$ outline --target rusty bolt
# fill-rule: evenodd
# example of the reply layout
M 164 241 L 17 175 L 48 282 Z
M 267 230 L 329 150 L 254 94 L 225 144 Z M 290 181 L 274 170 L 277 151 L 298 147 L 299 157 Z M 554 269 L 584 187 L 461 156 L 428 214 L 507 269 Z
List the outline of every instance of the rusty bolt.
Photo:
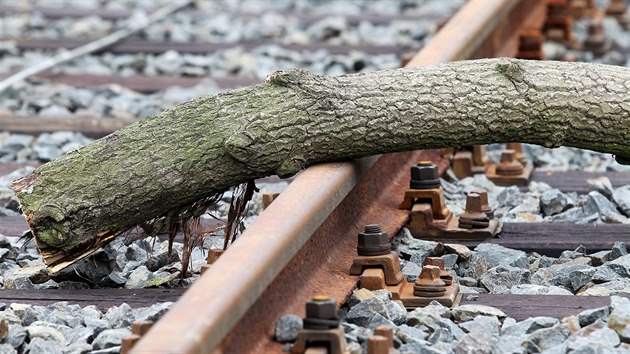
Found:
M 364 232 L 358 233 L 358 239 L 357 252 L 359 256 L 371 256 L 386 255 L 390 253 L 391 247 L 387 233 L 382 231 L 379 224 L 369 224 L 365 226 Z
M 444 281 L 440 279 L 440 271 L 439 267 L 430 265 L 425 265 L 422 269 L 420 275 L 417 279 L 414 284 L 414 296 L 427 297 L 439 297 L 444 295 L 446 291 L 446 285 Z
M 429 161 L 420 161 L 417 165 L 411 167 L 411 172 L 410 189 L 432 189 L 440 187 L 440 181 L 437 166 Z
M 339 320 L 336 314 L 336 301 L 328 296 L 319 295 L 306 302 L 306 316 L 303 320 L 303 325 L 304 329 L 316 329 L 325 330 L 339 327 Z
M 604 34 L 604 30 L 602 22 L 600 19 L 594 19 L 589 22 L 588 29 L 588 35 L 591 36 L 600 36 Z
M 519 35 L 519 50 L 540 50 L 544 40 L 540 31 L 535 29 L 527 29 L 522 31 Z
M 388 338 L 378 335 L 374 335 L 368 339 L 367 348 L 367 354 L 388 354 L 391 347 L 391 342 Z
M 393 330 L 391 327 L 384 325 L 380 325 L 373 329 L 374 336 L 375 335 L 381 336 L 386 338 L 390 341 L 391 345 L 392 348 L 393 346 Z
M 621 15 L 626 14 L 627 8 L 626 0 L 611 0 L 606 10 L 606 14 L 612 16 L 616 16 L 614 17 Z
M 625 0 L 612 0 L 609 4 L 608 8 L 606 10 L 606 15 L 612 16 L 616 18 L 620 25 L 626 29 L 628 29 L 630 25 L 630 19 L 627 12 L 628 7 Z
M 484 228 L 489 227 L 489 217 L 483 212 L 482 205 L 482 200 L 480 195 L 476 193 L 469 193 L 467 196 L 466 205 L 466 209 L 464 213 L 460 215 L 459 220 L 459 227 L 468 229 L 477 228 Z
M 538 29 L 523 29 L 519 34 L 519 48 L 527 50 L 539 50 L 544 42 L 544 39 L 540 30 Z
M 132 334 L 122 340 L 121 344 L 120 353 L 123 354 L 128 354 L 132 348 L 141 338 L 141 336 L 136 334 Z
M 489 219 L 493 219 L 494 217 L 494 210 L 490 207 L 488 198 L 488 194 L 487 191 L 476 191 L 475 193 L 479 194 L 481 198 L 482 210 L 482 212 L 487 215 Z
M 452 158 L 455 152 L 455 148 L 449 147 L 451 148 L 442 148 L 441 151 L 441 156 L 445 158 Z
M 488 160 L 487 155 L 486 149 L 484 145 L 472 145 L 473 164 L 477 166 L 482 166 L 486 165 Z
M 9 324 L 7 320 L 3 319 L 1 320 L 0 321 L 0 340 L 2 340 L 6 338 L 8 336 L 9 332 Z
M 595 3 L 594 5 L 594 0 L 571 0 L 570 5 L 571 14 L 574 18 L 578 19 L 583 17 L 588 16 L 592 17 L 592 12 L 597 9 Z
M 567 17 L 569 14 L 569 8 L 567 0 L 549 0 L 547 4 L 547 18 L 551 20 L 559 19 Z
M 137 321 L 132 323 L 132 334 L 122 340 L 120 354 L 127 354 L 136 343 L 140 340 L 143 335 L 147 333 L 154 323 L 150 321 Z
M 606 53 L 608 49 L 608 45 L 606 39 L 602 22 L 598 19 L 594 19 L 589 22 L 588 31 L 588 36 L 584 42 L 584 49 L 593 52 L 593 54 L 600 56 Z
M 502 152 L 501 157 L 501 162 L 497 165 L 496 170 L 497 175 L 503 175 L 507 176 L 518 175 L 522 174 L 524 169 L 522 164 L 516 159 L 516 151 L 509 149 L 507 149 Z
M 150 321 L 137 321 L 132 323 L 132 333 L 138 335 L 142 336 L 147 333 L 154 323 Z
M 517 58 L 520 58 L 534 60 L 542 60 L 544 56 L 542 51 L 542 47 L 544 39 L 540 30 L 532 29 L 525 29 L 520 32 L 519 37 L 519 45 L 518 49 Z
M 506 149 L 515 151 L 515 155 L 516 159 L 524 165 L 527 163 L 527 159 L 524 153 L 523 152 L 522 144 L 520 143 L 507 143 L 506 145 Z
M 438 267 L 439 269 L 439 273 L 440 279 L 444 281 L 445 285 L 451 285 L 453 280 L 453 277 L 445 270 L 444 259 L 440 257 L 426 257 L 425 260 L 425 265 L 429 265 Z

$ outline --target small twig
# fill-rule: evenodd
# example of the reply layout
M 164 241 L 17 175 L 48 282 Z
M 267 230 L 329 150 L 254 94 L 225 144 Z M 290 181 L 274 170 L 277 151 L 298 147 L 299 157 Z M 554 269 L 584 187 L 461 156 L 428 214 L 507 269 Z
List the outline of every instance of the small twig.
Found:
M 199 247 L 203 249 L 203 245 L 206 234 L 201 224 L 200 218 L 195 218 L 193 219 L 182 221 L 182 229 L 184 238 L 181 261 L 182 269 L 180 275 L 182 279 L 186 277 L 189 267 L 192 266 L 192 253 L 195 247 Z
M 253 180 L 251 180 L 246 183 L 241 185 L 235 189 L 230 202 L 230 207 L 228 213 L 228 218 L 225 231 L 223 250 L 226 250 L 230 241 L 234 242 L 238 232 L 238 226 L 242 221 L 247 203 L 252 199 L 254 193 L 257 189 Z
M 145 21 L 139 21 L 133 18 L 124 27 L 117 31 L 106 36 L 66 52 L 61 53 L 56 56 L 43 61 L 35 65 L 22 70 L 0 82 L 0 93 L 17 83 L 27 78 L 45 71 L 55 66 L 107 47 L 112 45 L 137 32 L 156 22 L 160 21 L 176 11 L 191 4 L 192 0 L 182 0 L 180 1 L 175 1 L 148 15 Z

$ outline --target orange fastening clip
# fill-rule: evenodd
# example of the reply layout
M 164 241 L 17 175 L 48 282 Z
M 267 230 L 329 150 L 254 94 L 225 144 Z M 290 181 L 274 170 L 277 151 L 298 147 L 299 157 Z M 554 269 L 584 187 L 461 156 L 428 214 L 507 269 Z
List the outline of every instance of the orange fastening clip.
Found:
M 570 0 L 569 4 L 570 8 L 570 15 L 575 19 L 579 19 L 583 17 L 594 17 L 597 13 L 597 7 L 594 0 Z
M 303 329 L 299 332 L 295 342 L 291 348 L 291 353 L 296 354 L 303 354 L 308 352 L 312 352 L 320 347 L 326 348 L 330 351 L 324 351 L 325 353 L 336 354 L 346 354 L 346 342 L 344 330 L 340 325 L 339 319 L 336 314 L 337 310 L 335 300 L 327 296 L 320 296 L 314 297 L 305 303 L 306 315 L 303 321 L 304 325 Z M 318 348 L 312 348 L 314 344 Z
M 411 188 L 406 191 L 403 201 L 398 208 L 411 210 L 408 227 L 412 235 L 417 238 L 440 240 L 478 240 L 495 236 L 499 230 L 499 223 L 493 219 L 493 213 L 488 204 L 487 193 L 479 194 L 471 194 L 467 200 L 466 213 L 461 217 L 454 216 L 445 205 L 444 191 L 441 186 L 424 189 L 413 189 L 424 185 L 415 180 L 413 166 Z M 481 215 L 472 215 L 478 203 Z M 422 167 L 437 170 L 435 165 Z M 429 178 L 433 174 L 425 173 Z M 523 166 L 519 164 L 520 169 Z
M 125 354 L 129 353 L 133 346 L 140 340 L 143 335 L 147 333 L 154 323 L 150 321 L 138 321 L 132 323 L 132 334 L 122 340 L 120 352 L 121 354 Z
M 608 8 L 606 10 L 607 15 L 615 17 L 621 26 L 627 30 L 630 29 L 630 20 L 628 16 L 627 10 L 628 6 L 625 0 L 612 0 L 609 4 Z
M 394 348 L 393 337 L 393 332 L 392 328 L 387 326 L 382 325 L 374 328 L 374 335 L 368 339 L 367 348 L 367 354 L 397 354 L 400 352 Z
M 358 287 L 370 290 L 377 290 L 384 289 L 391 292 L 393 301 L 400 301 L 405 308 L 411 309 L 428 305 L 432 301 L 437 301 L 446 306 L 454 306 L 459 292 L 459 286 L 453 282 L 452 276 L 445 271 L 443 258 L 435 257 L 427 257 L 425 264 L 419 277 L 415 283 L 411 283 L 400 272 L 401 278 L 391 276 L 392 269 L 400 269 L 400 260 L 395 252 L 391 252 L 378 267 L 362 267 L 357 264 L 362 263 L 366 256 L 358 256 L 350 270 L 350 275 L 360 275 Z M 386 263 L 390 269 L 389 283 L 387 273 L 381 265 Z M 367 256 L 375 258 L 386 256 Z
M 601 20 L 597 19 L 594 19 L 589 22 L 588 29 L 588 36 L 585 40 L 583 45 L 584 49 L 591 52 L 597 56 L 601 56 L 608 52 L 611 46 L 611 42 L 607 40 L 604 32 L 604 28 Z
M 533 169 L 533 165 L 527 161 L 524 165 L 517 158 L 517 151 L 510 149 L 502 151 L 500 164 L 490 164 L 486 171 L 487 178 L 498 185 L 527 185 Z
M 387 233 L 383 232 L 378 224 L 371 224 L 365 226 L 365 231 L 358 234 L 358 244 L 357 251 L 358 255 L 354 260 L 350 269 L 350 275 L 361 275 L 367 268 L 378 268 L 382 270 L 384 275 L 384 284 L 393 286 L 400 283 L 404 277 L 401 269 L 400 262 L 397 252 L 391 251 L 391 247 Z M 381 288 L 379 283 L 373 287 Z M 374 286 L 367 285 L 369 288 Z M 368 289 L 372 291 L 377 289 Z
M 544 41 L 544 38 L 540 30 L 532 29 L 524 30 L 520 33 L 519 38 L 519 45 L 518 52 L 516 58 L 520 59 L 535 60 L 544 60 L 544 54 L 542 50 L 542 46 Z
M 484 173 L 489 161 L 486 151 L 485 146 L 481 145 L 472 145 L 472 151 L 459 151 L 455 153 L 452 162 L 452 168 L 456 177 L 460 179 L 474 175 Z
M 573 19 L 570 17 L 569 8 L 567 0 L 548 0 L 547 7 L 547 15 L 544 26 L 544 31 L 548 39 L 560 41 L 564 41 L 572 45 L 574 41 L 572 30 Z

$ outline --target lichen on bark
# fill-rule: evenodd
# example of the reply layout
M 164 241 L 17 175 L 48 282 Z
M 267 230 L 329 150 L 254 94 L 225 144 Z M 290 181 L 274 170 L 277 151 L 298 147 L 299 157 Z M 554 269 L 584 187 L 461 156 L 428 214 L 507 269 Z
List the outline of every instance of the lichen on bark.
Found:
M 195 204 L 240 183 L 272 174 L 290 175 L 313 163 L 344 160 L 395 151 L 502 142 L 526 142 L 552 147 L 566 145 L 612 153 L 622 162 L 630 161 L 630 69 L 594 64 L 528 61 L 503 58 L 456 62 L 434 66 L 325 77 L 298 70 L 273 73 L 264 83 L 241 89 L 196 99 L 134 124 L 39 168 L 32 174 L 16 181 L 14 187 L 37 243 L 48 265 L 58 269 L 87 254 L 129 228 L 156 218 L 175 218 Z

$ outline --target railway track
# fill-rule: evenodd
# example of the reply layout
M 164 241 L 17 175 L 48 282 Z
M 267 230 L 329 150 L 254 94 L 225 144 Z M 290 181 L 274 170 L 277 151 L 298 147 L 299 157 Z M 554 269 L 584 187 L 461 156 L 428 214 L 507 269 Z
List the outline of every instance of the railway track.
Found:
M 304 303 L 315 295 L 326 294 L 336 299 L 338 305 L 345 305 L 359 278 L 347 272 L 356 256 L 356 240 L 364 225 L 377 223 L 391 236 L 398 234 L 409 219 L 409 211 L 397 208 L 409 183 L 409 167 L 421 160 L 433 161 L 443 175 L 451 163 L 440 151 L 417 151 L 378 156 L 345 163 L 322 164 L 303 171 L 291 183 L 241 236 L 185 293 L 179 289 L 149 289 L 117 292 L 113 289 L 70 294 L 61 290 L 24 292 L 0 290 L 1 301 L 9 303 L 17 296 L 32 304 L 47 304 L 61 299 L 82 304 L 97 303 L 102 308 L 126 301 L 134 306 L 146 305 L 157 299 L 171 301 L 181 297 L 166 315 L 136 342 L 131 353 L 166 352 L 174 353 L 219 352 L 234 353 L 257 352 L 282 352 L 282 344 L 271 340 L 275 320 L 289 313 L 304 316 Z M 517 56 L 519 48 L 519 38 L 523 29 L 542 28 L 547 1 L 504 1 L 488 2 L 471 0 L 442 29 L 432 42 L 410 60 L 406 66 L 430 65 L 447 61 L 496 56 Z M 609 250 L 619 241 L 627 240 L 630 228 L 628 224 L 605 224 L 505 223 L 498 238 L 456 241 L 473 249 L 483 242 L 553 257 L 582 246 L 587 254 Z M 486 305 L 496 307 L 518 321 L 537 316 L 564 317 L 576 314 L 586 309 L 606 306 L 611 302 L 608 296 L 597 297 L 496 294 L 462 295 L 458 305 Z M 0 117 L 4 129 L 14 132 L 33 134 L 58 130 L 77 130 L 93 137 L 103 136 L 127 124 L 130 120 L 72 115 L 48 121 L 46 125 L 38 124 L 40 117 Z M 115 83 L 145 92 L 159 91 L 169 86 L 169 82 L 189 86 L 197 85 L 199 78 L 138 77 L 50 74 L 49 80 L 77 87 L 90 87 L 106 83 Z M 545 183 L 564 192 L 587 193 L 593 189 L 588 180 L 606 175 L 614 188 L 630 184 L 630 172 L 591 173 L 570 171 L 534 172 L 530 180 Z M 21 216 L 1 217 L 0 234 L 19 237 L 25 226 Z M 257 80 L 249 78 L 227 78 L 219 85 L 223 90 L 244 85 Z M 79 42 L 32 42 L 33 47 L 24 44 L 21 48 L 71 47 Z M 367 53 L 402 53 L 399 47 L 380 47 L 372 51 L 363 49 Z M 130 15 L 126 11 L 111 11 L 100 14 L 105 18 L 120 19 Z M 38 8 L 45 17 L 56 18 L 60 16 L 56 9 Z M 16 8 L 0 7 L 0 13 L 20 12 Z M 152 50 L 162 53 L 167 47 L 158 42 Z M 128 42 L 128 48 L 139 51 L 138 43 Z M 330 53 L 347 49 L 325 47 Z M 83 16 L 78 9 L 68 16 Z M 207 47 L 202 52 L 215 51 L 217 47 Z M 317 21 L 316 16 L 311 16 L 303 21 Z M 436 238 L 448 244 L 454 240 Z M 19 166 L 13 163 L 6 171 Z M 385 16 L 381 21 L 392 21 Z
M 343 164 L 329 164 L 312 167 L 303 172 L 254 224 L 246 231 L 240 243 L 235 244 L 182 298 L 174 307 L 133 349 L 139 353 L 166 348 L 179 353 L 209 352 L 216 348 L 223 352 L 265 352 L 280 351 L 280 345 L 269 339 L 274 320 L 287 313 L 304 315 L 303 304 L 312 296 L 322 293 L 328 294 L 343 304 L 356 284 L 357 278 L 348 274 L 348 269 L 355 255 L 356 236 L 366 224 L 377 223 L 391 235 L 395 234 L 407 220 L 408 214 L 396 208 L 408 181 L 407 168 L 420 159 L 430 159 L 444 167 L 444 162 L 435 151 L 386 155 Z M 496 55 L 516 55 L 515 37 L 522 25 L 536 27 L 537 11 L 544 11 L 544 3 L 522 2 L 513 8 L 507 2 L 490 4 L 472 1 L 446 25 L 432 43 L 411 60 L 408 65 L 426 65 L 444 61 Z M 462 303 L 486 304 L 501 307 L 508 315 L 520 318 L 545 315 L 563 316 L 591 306 L 596 307 L 609 300 L 573 297 L 567 298 L 488 294 L 481 296 L 465 297 Z M 522 243 L 524 237 L 517 236 L 519 225 L 505 227 L 499 242 L 506 241 L 517 248 L 556 254 L 577 228 L 565 225 L 547 228 L 544 223 Z M 602 232 L 595 227 L 588 231 L 581 225 L 584 237 L 580 241 L 592 240 Z M 254 271 L 239 274 L 239 282 L 234 282 L 230 272 L 240 266 Z M 553 236 L 556 245 L 544 245 L 544 236 Z M 461 26 L 465 26 L 470 37 L 462 36 Z M 621 236 L 627 233 L 627 226 L 621 226 Z M 568 306 L 558 312 L 550 309 L 561 309 L 560 303 Z M 512 44 L 509 36 L 498 34 L 507 32 L 512 34 Z M 532 231 L 529 225 L 519 231 Z M 384 186 L 376 192 L 374 185 Z M 530 14 L 531 18 L 523 18 L 524 14 Z M 513 231 L 514 239 L 508 236 Z M 548 230 L 547 235 L 540 230 Z

